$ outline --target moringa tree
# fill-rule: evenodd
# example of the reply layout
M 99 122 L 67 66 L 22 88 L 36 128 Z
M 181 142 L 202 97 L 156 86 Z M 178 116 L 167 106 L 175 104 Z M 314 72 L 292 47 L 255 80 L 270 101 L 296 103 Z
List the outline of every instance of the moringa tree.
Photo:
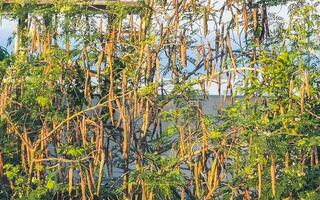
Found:
M 0 197 L 6 199 L 232 199 L 318 199 L 319 181 L 318 149 L 320 144 L 319 129 L 319 28 L 320 22 L 317 1 L 279 1 L 229 0 L 223 1 L 209 0 L 139 1 L 135 3 L 105 2 L 102 7 L 88 1 L 56 1 L 42 4 L 32 1 L 4 1 L 0 4 L 2 16 L 18 20 L 17 38 L 18 44 L 17 52 L 0 63 L 1 82 L 0 111 L 1 116 L 0 149 Z M 204 102 L 213 86 L 226 101 L 232 100 L 217 109 L 217 113 L 206 113 Z M 268 9 L 272 6 L 281 4 L 289 7 L 288 19 L 281 20 Z

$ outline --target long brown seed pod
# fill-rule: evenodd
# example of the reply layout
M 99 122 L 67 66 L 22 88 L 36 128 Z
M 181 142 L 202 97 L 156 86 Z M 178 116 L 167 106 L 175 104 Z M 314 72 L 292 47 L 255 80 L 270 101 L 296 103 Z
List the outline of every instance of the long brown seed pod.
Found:
M 4 166 L 3 162 L 4 164 L 3 159 L 3 154 L 0 150 L 0 180 L 3 175 L 3 167 Z
M 310 85 L 309 76 L 307 71 L 304 71 L 304 81 L 307 98 L 308 97 L 312 96 L 310 94 Z
M 243 18 L 243 22 L 244 32 L 247 33 L 248 29 L 248 15 L 246 5 L 246 3 L 243 4 L 242 12 Z
M 289 169 L 290 157 L 290 153 L 288 150 L 285 155 L 285 168 L 288 169 Z
M 187 66 L 187 52 L 186 48 L 187 49 L 186 45 L 187 45 L 184 37 L 182 35 L 181 39 L 180 52 L 182 66 L 185 67 Z
M 103 151 L 101 154 L 100 164 L 99 173 L 97 189 L 97 196 L 101 195 L 100 194 L 100 189 L 102 181 L 104 170 L 103 171 L 104 167 L 105 159 L 105 154 Z
M 303 82 L 300 89 L 300 100 L 301 112 L 304 112 L 304 110 L 305 104 L 304 106 L 305 102 L 305 85 Z
M 203 13 L 204 11 L 203 16 L 203 30 L 204 36 L 207 36 L 208 32 L 208 16 L 207 7 L 204 7 L 204 9 Z
M 83 174 L 82 170 L 80 168 L 80 180 L 81 190 L 82 200 L 86 200 L 87 199 L 86 190 L 86 179 L 84 175 Z
M 185 135 L 184 127 L 182 126 L 181 125 L 179 129 L 180 137 L 180 155 L 183 160 L 185 153 L 185 146 L 184 148 L 185 139 L 184 135 Z
M 195 182 L 196 186 L 195 187 L 196 191 L 196 195 L 199 199 L 200 195 L 200 184 L 199 180 L 200 182 L 199 178 L 200 172 L 199 167 L 200 163 L 196 162 L 194 165 L 194 174 Z
M 272 153 L 270 157 L 271 161 L 270 171 L 271 177 L 271 181 L 272 191 L 272 195 L 275 196 L 276 194 L 276 180 L 275 165 L 275 159 L 273 154 Z
M 69 170 L 68 179 L 68 192 L 71 199 L 72 190 L 73 186 L 73 175 L 74 169 L 73 171 L 73 166 L 70 166 Z
M 235 57 L 233 53 L 232 47 L 231 44 L 230 33 L 228 30 L 227 35 L 227 47 L 229 51 L 230 56 L 234 70 L 234 78 L 236 78 L 237 68 Z
M 262 196 L 262 166 L 261 162 L 258 162 L 258 197 L 261 198 Z

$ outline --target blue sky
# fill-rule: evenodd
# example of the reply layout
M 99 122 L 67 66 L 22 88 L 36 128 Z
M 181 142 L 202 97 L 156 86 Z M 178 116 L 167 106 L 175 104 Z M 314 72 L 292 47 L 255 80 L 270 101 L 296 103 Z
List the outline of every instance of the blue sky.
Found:
M 0 46 L 6 47 L 7 46 L 8 38 L 12 36 L 16 26 L 16 22 L 15 21 L 11 21 L 7 19 L 0 19 Z M 12 49 L 13 45 L 12 43 L 9 48 L 10 49 Z

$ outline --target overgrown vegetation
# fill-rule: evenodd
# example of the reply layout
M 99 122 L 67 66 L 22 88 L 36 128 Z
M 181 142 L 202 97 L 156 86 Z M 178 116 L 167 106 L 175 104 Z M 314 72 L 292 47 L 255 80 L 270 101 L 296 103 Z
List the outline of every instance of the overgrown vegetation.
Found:
M 209 1 L 185 0 L 163 1 L 146 0 L 135 3 L 108 2 L 103 6 L 96 6 L 92 2 L 70 1 L 55 1 L 50 5 L 21 0 L 9 3 L 0 0 L 1 13 L 3 17 L 16 19 L 19 25 L 16 33 L 17 49 L 10 55 L 0 48 L 0 115 L 0 199 L 221 199 L 320 199 L 320 169 L 318 152 L 320 144 L 320 58 L 320 38 L 319 1 L 265 1 L 243 0 Z M 209 113 L 204 105 L 213 89 L 224 100 L 214 113 Z M 289 8 L 288 19 L 281 19 L 270 11 L 273 5 L 285 5 Z

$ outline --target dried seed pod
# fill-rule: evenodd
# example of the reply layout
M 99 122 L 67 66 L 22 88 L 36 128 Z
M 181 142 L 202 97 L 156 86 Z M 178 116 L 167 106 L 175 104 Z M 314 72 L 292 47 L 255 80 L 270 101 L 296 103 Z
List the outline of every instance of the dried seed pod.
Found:
M 66 129 L 67 127 L 67 134 L 69 132 L 70 128 L 70 108 L 68 104 L 67 109 L 67 117 L 68 121 L 67 119 L 67 124 Z
M 310 85 L 309 76 L 307 71 L 304 71 L 304 79 L 305 89 L 307 97 L 308 97 L 312 96 L 310 94 Z
M 182 126 L 181 125 L 179 129 L 180 137 L 180 154 L 182 159 L 184 159 L 185 151 L 184 142 L 185 144 L 184 134 L 185 136 L 184 127 Z
M 33 32 L 32 30 L 33 35 L 32 40 L 31 51 L 34 52 L 36 51 L 37 46 L 39 38 L 38 37 L 38 29 L 37 31 L 38 27 L 36 21 L 34 24 Z
M 305 84 L 302 84 L 300 90 L 300 100 L 301 112 L 304 112 L 304 110 L 305 104 L 304 106 L 305 102 Z
M 233 4 L 233 0 L 227 0 L 227 3 L 228 9 L 232 9 L 231 8 Z
M 262 165 L 259 161 L 258 166 L 258 185 L 259 183 L 258 188 L 258 197 L 261 198 L 262 194 Z
M 215 187 L 214 182 L 216 179 L 216 175 L 217 167 L 218 156 L 215 156 L 215 157 L 213 161 L 210 169 L 208 175 L 208 183 L 209 191 L 214 185 Z
M 199 178 L 201 171 L 200 172 L 199 167 L 200 163 L 196 162 L 194 165 L 194 174 L 195 182 L 196 186 L 195 184 L 196 195 L 199 199 L 200 196 L 200 185 Z
M 99 173 L 98 181 L 97 190 L 97 194 L 99 197 L 101 184 L 102 183 L 103 173 L 104 175 L 103 171 L 105 162 L 105 154 L 103 151 L 101 154 L 100 164 Z
M 243 22 L 244 32 L 247 33 L 248 29 L 248 15 L 246 5 L 244 2 L 242 10 Z
M 276 194 L 276 180 L 275 165 L 275 159 L 273 154 L 271 154 L 271 164 L 270 169 L 271 179 L 272 191 L 272 195 L 275 196 Z
M 2 152 L 0 152 L 0 179 L 3 175 L 3 167 L 4 165 Z
M 235 21 L 235 26 L 237 35 L 239 35 L 239 21 L 238 16 L 239 15 L 235 14 L 233 16 L 234 23 Z
M 186 67 L 187 65 L 187 51 L 186 53 L 187 45 L 184 37 L 182 37 L 181 41 L 180 50 L 181 62 L 183 67 Z
M 246 200 L 250 200 L 250 194 L 248 190 L 249 189 L 246 189 L 244 195 L 244 199 Z
M 161 76 L 160 71 L 160 61 L 157 55 L 156 58 L 156 82 L 159 83 L 160 83 Z
M 85 169 L 86 178 L 87 182 L 86 183 L 88 184 L 86 184 L 88 187 L 89 192 L 90 196 L 89 200 L 90 199 L 95 199 L 93 197 L 92 186 L 92 182 L 89 175 L 88 169 Z M 92 179 L 92 176 L 91 177 Z
M 208 18 L 207 7 L 204 7 L 203 22 L 203 30 L 204 36 L 207 36 L 208 32 Z
M 256 7 L 253 12 L 253 16 L 254 28 L 254 32 L 256 32 L 258 28 L 258 10 Z
M 80 169 L 80 182 L 81 188 L 82 200 L 86 200 L 87 199 L 86 192 L 86 180 L 85 176 L 84 176 L 82 171 Z
M 285 155 L 285 168 L 288 169 L 289 169 L 290 155 L 289 151 L 287 151 Z
M 232 63 L 234 71 L 234 79 L 236 78 L 237 68 L 235 57 L 233 53 L 232 47 L 231 44 L 230 33 L 228 30 L 227 37 L 227 47 L 229 51 L 230 56 Z
M 73 183 L 73 173 L 74 171 L 72 166 L 71 165 L 69 169 L 68 180 L 68 191 L 70 197 L 72 193 Z
M 279 111 L 280 113 L 280 115 L 282 119 L 282 123 L 285 129 L 287 127 L 286 124 L 286 122 L 284 118 L 285 110 L 284 111 L 284 107 L 281 103 Z
M 294 80 L 290 80 L 289 91 L 289 97 L 292 97 L 294 88 Z

